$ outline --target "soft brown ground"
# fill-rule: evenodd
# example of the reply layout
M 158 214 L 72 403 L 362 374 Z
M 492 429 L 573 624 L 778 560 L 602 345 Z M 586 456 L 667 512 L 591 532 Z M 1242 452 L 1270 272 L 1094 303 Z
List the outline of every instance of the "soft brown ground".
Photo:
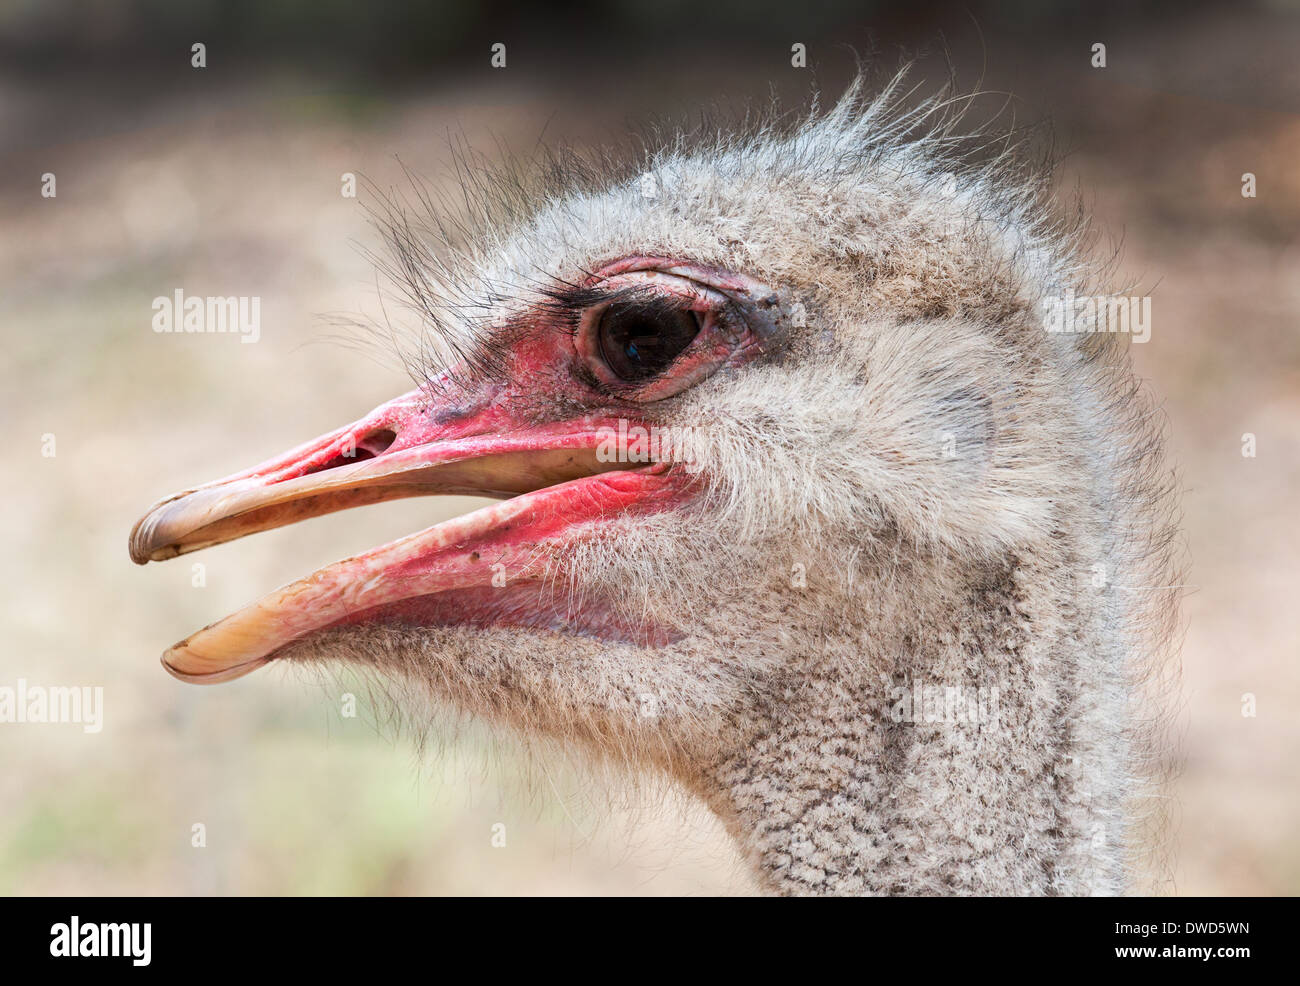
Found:
M 418 759 L 408 739 L 393 739 L 360 691 L 361 719 L 341 718 L 337 689 L 272 668 L 226 687 L 199 690 L 174 683 L 155 663 L 161 648 L 270 588 L 334 559 L 461 511 L 467 504 L 417 500 L 339 515 L 205 552 L 207 588 L 193 589 L 186 561 L 137 569 L 126 559 L 126 531 L 156 496 L 234 470 L 353 417 L 407 386 L 400 372 L 319 339 L 323 313 L 375 308 L 372 276 L 349 239 L 372 243 L 356 204 L 337 195 L 342 171 L 395 181 L 394 155 L 430 174 L 444 165 L 443 132 L 460 127 L 484 149 L 495 133 L 526 149 L 551 114 L 547 133 L 577 139 L 614 132 L 647 107 L 688 105 L 702 84 L 695 75 L 592 103 L 542 73 L 380 97 L 281 79 L 160 101 L 110 125 L 12 143 L 0 176 L 0 322 L 5 350 L 0 401 L 9 442 L 0 575 L 4 634 L 0 682 L 104 685 L 107 724 L 98 736 L 67 726 L 0 726 L 0 893 L 715 893 L 750 889 L 716 823 L 700 809 L 648 793 L 609 792 L 566 764 L 548 760 L 524 782 L 515 750 L 469 730 Z M 1213 20 L 1170 31 L 1136 62 L 1093 73 L 1069 54 L 1016 53 L 989 82 L 1029 94 L 1028 116 L 1050 107 L 1069 148 L 1062 179 L 1087 191 L 1101 226 L 1124 237 L 1123 271 L 1154 294 L 1155 335 L 1135 356 L 1169 414 L 1172 451 L 1183 473 L 1191 590 L 1186 600 L 1184 774 L 1174 789 L 1176 891 L 1206 894 L 1274 894 L 1300 891 L 1296 594 L 1300 551 L 1291 505 L 1300 469 L 1300 171 L 1294 76 L 1251 87 L 1234 67 L 1188 67 L 1251 26 Z M 226 336 L 158 336 L 149 329 L 151 299 L 181 286 L 190 293 L 261 295 L 264 339 L 251 347 Z M 766 74 L 752 63 L 708 66 L 718 92 L 762 94 Z M 0 89 L 0 119 L 58 99 L 14 82 Z M 1228 49 L 1297 47 L 1273 27 Z M 40 199 L 36 175 L 58 173 L 58 199 Z M 651 80 L 658 69 L 652 62 L 622 66 L 628 77 Z M 1258 174 L 1259 198 L 1240 197 L 1241 172 Z M 1258 436 L 1258 458 L 1240 456 L 1242 432 Z M 207 825 L 208 848 L 189 847 L 193 823 Z M 1256 695 L 1258 717 L 1242 718 L 1242 694 Z M 491 847 L 492 825 L 506 824 L 507 847 Z M 57 436 L 57 457 L 39 455 L 46 432 Z

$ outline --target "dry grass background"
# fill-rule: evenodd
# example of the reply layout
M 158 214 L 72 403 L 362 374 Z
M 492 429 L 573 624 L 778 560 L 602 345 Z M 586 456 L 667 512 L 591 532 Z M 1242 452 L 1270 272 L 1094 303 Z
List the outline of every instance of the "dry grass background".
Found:
M 595 779 L 560 758 L 528 769 L 513 744 L 471 728 L 439 737 L 422 757 L 359 689 L 360 718 L 341 718 L 338 694 L 352 686 L 270 668 L 225 687 L 199 689 L 174 683 L 156 664 L 161 648 L 267 590 L 333 560 L 464 510 L 465 501 L 420 500 L 369 507 L 204 552 L 206 588 L 193 588 L 188 560 L 137 569 L 125 555 L 131 522 L 159 495 L 235 470 L 354 417 L 408 386 L 400 371 L 321 339 L 324 313 L 375 309 L 373 276 L 353 241 L 374 245 L 357 204 L 338 195 L 340 173 L 361 172 L 383 186 L 400 179 L 394 155 L 428 175 L 446 168 L 448 129 L 490 152 L 499 137 L 525 151 L 542 131 L 581 143 L 614 134 L 646 111 L 689 107 L 706 95 L 763 96 L 773 69 L 724 54 L 699 72 L 664 79 L 653 57 L 589 68 L 619 75 L 624 87 L 595 97 L 573 72 L 482 73 L 457 84 L 372 93 L 283 75 L 156 99 L 66 132 L 31 125 L 61 107 L 96 114 L 93 78 L 60 92 L 11 79 L 0 84 L 0 125 L 31 126 L 26 140 L 9 139 L 0 176 L 1 407 L 8 437 L 0 571 L 0 682 L 104 685 L 105 729 L 92 736 L 73 726 L 0 726 L 0 891 L 11 894 L 292 893 L 745 893 L 751 889 L 716 821 L 674 796 Z M 1061 181 L 1084 189 L 1102 228 L 1124 238 L 1123 271 L 1154 296 L 1154 338 L 1134 356 L 1163 402 L 1184 483 L 1191 590 L 1186 600 L 1182 775 L 1175 788 L 1175 892 L 1195 894 L 1271 894 L 1300 892 L 1296 606 L 1300 551 L 1292 506 L 1300 467 L 1300 124 L 1295 73 L 1251 88 L 1248 51 L 1297 50 L 1295 28 L 1219 17 L 1172 27 L 1130 59 L 1113 45 L 1111 70 L 1093 73 L 1079 53 L 986 38 L 990 83 L 1026 95 L 1025 116 L 1051 109 L 1068 150 Z M 187 293 L 261 296 L 263 340 L 153 334 L 150 301 L 180 285 Z M 1236 58 L 1227 67 L 1203 64 L 1225 37 Z M 38 175 L 58 173 L 58 198 L 39 198 Z M 1259 175 L 1259 199 L 1240 197 L 1241 172 Z M 1241 458 L 1242 432 L 1258 435 L 1258 458 Z M 207 825 L 207 849 L 190 848 L 193 823 Z M 1240 715 L 1245 692 L 1258 696 L 1258 717 Z M 40 457 L 43 434 L 57 436 L 57 457 Z M 507 847 L 491 847 L 492 825 L 506 824 Z

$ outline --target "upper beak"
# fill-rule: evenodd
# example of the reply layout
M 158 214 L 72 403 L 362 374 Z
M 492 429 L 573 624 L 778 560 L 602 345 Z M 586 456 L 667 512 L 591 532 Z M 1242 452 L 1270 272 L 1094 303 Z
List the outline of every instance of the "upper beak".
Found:
M 506 498 L 619 466 L 597 462 L 595 422 L 585 421 L 501 431 L 504 416 L 491 409 L 457 421 L 453 427 L 434 425 L 438 410 L 418 389 L 383 405 L 365 417 L 252 468 L 160 500 L 135 525 L 130 536 L 130 555 L 137 564 L 157 561 L 330 512 L 405 497 L 434 494 L 464 494 Z
M 499 403 L 472 410 L 439 406 L 419 389 L 383 405 L 360 420 L 241 473 L 160 500 L 136 523 L 130 535 L 130 556 L 138 563 L 160 560 L 325 513 L 401 497 L 452 493 L 507 498 L 540 491 L 535 495 L 485 509 L 330 566 L 191 636 L 164 653 L 163 664 L 176 676 L 189 681 L 219 681 L 238 676 L 268 660 L 273 651 L 300 636 L 362 610 L 419 595 L 483 583 L 485 567 L 471 546 L 493 545 L 493 559 L 509 560 L 512 579 L 537 574 L 536 539 L 562 521 L 566 502 L 577 501 L 577 520 L 598 518 L 620 510 L 644 496 L 662 470 L 604 461 L 596 453 L 607 422 L 586 418 L 539 426 L 516 420 Z M 566 483 L 605 472 L 631 469 L 642 474 L 633 481 L 612 481 L 567 497 Z

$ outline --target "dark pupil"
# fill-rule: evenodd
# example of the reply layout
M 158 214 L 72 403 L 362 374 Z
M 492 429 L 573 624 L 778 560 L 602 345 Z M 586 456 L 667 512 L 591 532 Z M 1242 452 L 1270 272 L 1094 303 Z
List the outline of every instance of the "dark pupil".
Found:
M 624 381 L 642 381 L 664 371 L 698 334 L 699 326 L 693 313 L 674 308 L 616 301 L 603 314 L 599 327 L 599 341 L 602 355 L 610 369 Z

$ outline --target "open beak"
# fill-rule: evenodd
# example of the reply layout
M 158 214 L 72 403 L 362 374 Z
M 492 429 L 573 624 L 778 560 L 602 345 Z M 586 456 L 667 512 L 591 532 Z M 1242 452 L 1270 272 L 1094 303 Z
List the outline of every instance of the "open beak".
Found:
M 547 547 L 571 528 L 633 509 L 653 509 L 670 495 L 671 478 L 666 464 L 638 462 L 617 444 L 617 421 L 588 417 L 541 425 L 515 419 L 504 401 L 469 410 L 441 406 L 419 389 L 383 405 L 360 420 L 241 473 L 162 499 L 137 522 L 130 535 L 130 555 L 137 564 L 157 561 L 322 514 L 397 498 L 435 494 L 468 494 L 508 499 L 332 565 L 270 594 L 168 649 L 161 660 L 169 672 L 187 682 L 217 682 L 239 677 L 272 659 L 278 649 L 316 630 L 386 612 L 418 599 L 537 581 L 547 573 Z

